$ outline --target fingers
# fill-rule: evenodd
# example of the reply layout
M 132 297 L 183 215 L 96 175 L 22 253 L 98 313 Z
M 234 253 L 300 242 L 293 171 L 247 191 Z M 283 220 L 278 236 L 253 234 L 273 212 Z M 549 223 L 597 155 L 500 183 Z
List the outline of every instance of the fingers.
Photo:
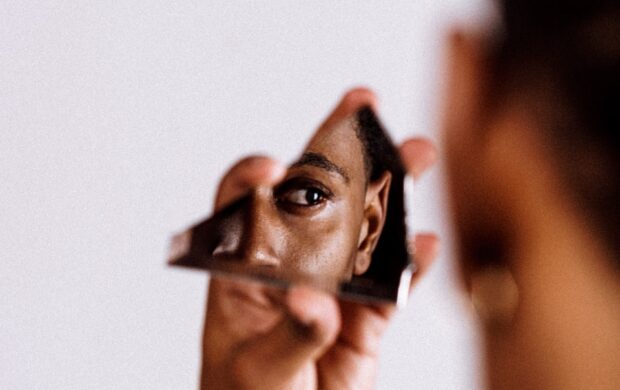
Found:
M 437 151 L 434 145 L 430 140 L 422 138 L 414 138 L 404 142 L 400 147 L 401 157 L 404 164 L 408 172 L 415 180 L 419 179 L 421 175 L 437 162 Z M 417 234 L 413 239 L 413 245 L 415 249 L 415 261 L 417 268 L 411 282 L 411 288 L 415 285 L 428 270 L 437 257 L 439 249 L 439 240 L 437 236 L 431 233 L 426 233 L 422 234 Z
M 221 181 L 216 198 L 215 209 L 217 210 L 246 194 L 251 189 L 260 186 L 272 186 L 281 180 L 284 176 L 286 172 L 286 167 L 274 160 L 264 156 L 251 156 L 243 159 L 230 168 Z M 324 127 L 335 121 L 339 121 L 351 115 L 362 107 L 369 106 L 376 111 L 378 105 L 376 96 L 370 89 L 359 87 L 350 90 L 343 96 L 340 102 L 326 121 L 323 126 Z
M 236 163 L 224 176 L 220 184 L 216 198 L 215 209 L 217 210 L 246 194 L 251 189 L 260 186 L 272 186 L 281 180 L 284 176 L 286 172 L 286 167 L 274 160 L 263 156 L 251 156 L 243 159 Z
M 378 111 L 378 101 L 377 97 L 373 91 L 364 87 L 358 87 L 350 90 L 343 96 L 341 101 L 335 110 L 337 112 L 342 112 L 346 116 L 351 115 L 360 108 L 366 106 L 370 106 L 375 112 Z
M 340 314 L 336 299 L 327 294 L 303 287 L 294 287 L 287 294 L 284 308 L 286 315 L 280 323 L 267 333 L 244 344 L 239 348 L 231 362 L 230 372 L 234 373 L 235 386 L 241 387 L 273 389 L 295 384 L 297 380 L 308 380 L 299 376 L 306 372 L 304 368 L 311 370 L 315 362 L 335 340 L 340 328 Z
M 378 110 L 378 100 L 374 92 L 369 89 L 362 87 L 358 87 L 348 91 L 341 99 L 338 104 L 319 128 L 319 132 L 323 129 L 329 129 L 341 121 L 354 115 L 357 111 L 363 107 L 368 106 L 372 108 L 376 113 Z
M 343 316 L 346 320 L 343 325 L 343 333 L 350 336 L 354 335 L 350 338 L 357 340 L 366 340 L 365 345 L 373 346 L 373 340 L 379 340 L 384 331 L 383 327 L 394 313 L 395 309 L 394 305 L 366 305 L 355 303 L 345 303 L 342 307 Z M 418 282 L 423 278 L 435 261 L 439 253 L 440 243 L 438 236 L 432 233 L 418 233 L 413 239 L 413 245 L 415 249 L 415 260 L 416 270 L 412 278 L 409 289 L 413 289 Z M 365 331 L 365 337 L 360 337 L 354 332 L 347 331 L 350 323 L 357 324 L 372 325 L 368 328 L 364 329 L 360 328 L 358 331 Z M 350 317 L 354 314 L 357 316 L 365 316 L 363 320 L 356 318 L 353 321 Z M 369 321 L 370 318 L 374 323 Z M 372 350 L 371 346 L 368 350 Z
M 411 283 L 411 288 L 413 288 L 426 273 L 437 258 L 440 246 L 439 238 L 434 233 L 421 233 L 414 236 L 415 259 L 415 263 L 417 267 L 416 271 L 413 276 Z
M 291 319 L 301 324 L 314 326 L 318 326 L 316 330 L 322 335 L 321 339 L 329 339 L 333 340 L 340 326 L 340 316 L 337 302 L 331 295 L 324 293 L 302 286 L 292 287 L 287 296 L 287 310 Z
M 340 303 L 343 321 L 340 341 L 345 343 L 357 353 L 361 355 L 375 357 L 379 354 L 380 343 L 391 318 L 396 309 L 393 304 L 370 304 L 343 300 Z
M 416 180 L 437 161 L 437 150 L 430 140 L 422 138 L 416 138 L 405 141 L 400 147 L 401 157 L 406 168 L 409 174 Z

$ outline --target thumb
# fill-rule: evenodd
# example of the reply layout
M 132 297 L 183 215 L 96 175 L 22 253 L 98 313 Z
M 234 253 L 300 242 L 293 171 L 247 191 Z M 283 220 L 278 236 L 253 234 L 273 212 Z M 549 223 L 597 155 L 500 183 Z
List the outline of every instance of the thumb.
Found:
M 414 240 L 415 256 L 414 256 L 417 269 L 412 278 L 410 288 L 413 288 L 427 272 L 435 261 L 438 255 L 440 245 L 438 237 L 432 233 L 419 233 L 415 235 Z
M 327 294 L 304 287 L 293 287 L 287 294 L 284 304 L 285 318 L 268 332 L 242 345 L 232 359 L 230 371 L 234 376 L 235 386 L 242 388 L 261 388 L 270 389 L 279 388 L 294 384 L 296 380 L 304 379 L 305 370 L 314 363 L 335 341 L 340 329 L 340 316 L 337 301 Z M 316 381 L 316 373 L 309 372 L 313 376 L 309 380 Z
M 268 186 L 274 185 L 286 175 L 286 167 L 275 160 L 269 158 L 264 156 L 249 156 L 239 161 L 229 169 L 222 179 L 219 186 L 216 197 L 215 206 L 217 210 L 246 194 L 251 189 L 261 185 Z

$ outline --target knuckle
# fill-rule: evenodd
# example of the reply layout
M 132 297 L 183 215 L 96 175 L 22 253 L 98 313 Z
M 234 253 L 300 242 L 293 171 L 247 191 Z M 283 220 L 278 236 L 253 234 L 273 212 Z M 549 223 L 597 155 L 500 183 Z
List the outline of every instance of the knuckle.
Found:
M 262 155 L 252 155 L 243 158 L 233 165 L 233 167 L 229 170 L 229 174 L 242 170 L 250 169 L 259 168 L 263 166 L 272 164 L 273 160 L 266 156 Z
M 228 370 L 230 381 L 232 388 L 239 389 L 247 389 L 254 388 L 257 379 L 261 378 L 261 371 L 254 359 L 253 359 L 246 354 L 238 354 L 229 361 Z

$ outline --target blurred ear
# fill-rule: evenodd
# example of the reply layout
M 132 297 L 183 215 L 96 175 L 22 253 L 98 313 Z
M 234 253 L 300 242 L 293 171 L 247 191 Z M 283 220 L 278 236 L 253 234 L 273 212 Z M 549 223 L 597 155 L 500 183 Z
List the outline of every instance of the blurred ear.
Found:
M 384 226 L 387 212 L 389 192 L 392 177 L 391 173 L 386 171 L 379 179 L 373 182 L 369 183 L 366 193 L 364 209 L 364 217 L 361 227 L 357 254 L 354 266 L 354 275 L 362 275 L 368 268 L 371 262 L 373 252 L 376 246 Z

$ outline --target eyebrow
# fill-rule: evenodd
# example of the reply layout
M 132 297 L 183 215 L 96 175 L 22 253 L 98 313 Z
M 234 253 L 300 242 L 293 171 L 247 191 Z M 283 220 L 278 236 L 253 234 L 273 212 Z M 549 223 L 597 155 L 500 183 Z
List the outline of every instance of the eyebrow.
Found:
M 345 170 L 328 159 L 327 157 L 320 153 L 312 152 L 305 152 L 300 159 L 291 166 L 291 168 L 294 168 L 308 165 L 323 169 L 327 171 L 336 173 L 344 179 L 346 183 L 350 183 L 350 179 Z

